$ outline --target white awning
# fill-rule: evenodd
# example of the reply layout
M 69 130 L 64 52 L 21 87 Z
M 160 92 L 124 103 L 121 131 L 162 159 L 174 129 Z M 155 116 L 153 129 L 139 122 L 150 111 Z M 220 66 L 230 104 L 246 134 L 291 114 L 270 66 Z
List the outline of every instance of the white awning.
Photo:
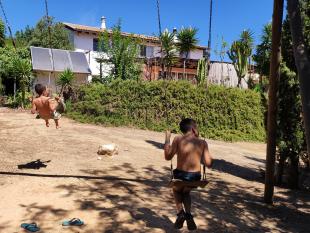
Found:
M 83 52 L 77 52 L 65 50 L 36 47 L 30 47 L 31 52 L 32 62 L 33 71 L 62 72 L 67 69 L 69 69 L 74 73 L 91 74 L 91 71 L 85 55 Z

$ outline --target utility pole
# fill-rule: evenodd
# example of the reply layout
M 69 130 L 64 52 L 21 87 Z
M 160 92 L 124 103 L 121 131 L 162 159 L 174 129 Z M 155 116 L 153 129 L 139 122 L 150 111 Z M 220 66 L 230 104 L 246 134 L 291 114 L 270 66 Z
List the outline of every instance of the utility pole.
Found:
M 266 163 L 265 184 L 264 199 L 265 203 L 272 204 L 273 200 L 274 188 L 274 175 L 275 165 L 276 143 L 277 117 L 277 102 L 278 82 L 280 75 L 281 49 L 281 36 L 282 30 L 283 8 L 284 0 L 274 0 L 273 14 L 272 23 L 272 50 L 270 64 L 269 92 L 268 95 L 268 111 L 267 134 L 267 146 Z

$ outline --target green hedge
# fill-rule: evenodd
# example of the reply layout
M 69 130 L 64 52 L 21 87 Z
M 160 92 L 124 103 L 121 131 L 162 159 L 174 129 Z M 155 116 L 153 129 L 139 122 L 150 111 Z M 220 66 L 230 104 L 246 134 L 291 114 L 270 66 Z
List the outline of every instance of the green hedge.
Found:
M 78 101 L 70 104 L 68 114 L 71 117 L 82 122 L 88 122 L 118 126 L 131 126 L 158 131 L 169 129 L 179 132 L 178 124 L 182 118 L 189 117 L 194 119 L 198 122 L 201 135 L 208 138 L 225 140 L 230 141 L 263 141 L 265 137 L 263 114 L 263 109 L 260 100 L 260 95 L 253 91 L 234 88 L 227 88 L 219 86 L 209 86 L 207 90 L 203 87 L 198 87 L 186 81 L 155 81 L 151 82 L 133 81 L 117 81 L 107 84 L 94 84 L 81 87 L 78 93 Z

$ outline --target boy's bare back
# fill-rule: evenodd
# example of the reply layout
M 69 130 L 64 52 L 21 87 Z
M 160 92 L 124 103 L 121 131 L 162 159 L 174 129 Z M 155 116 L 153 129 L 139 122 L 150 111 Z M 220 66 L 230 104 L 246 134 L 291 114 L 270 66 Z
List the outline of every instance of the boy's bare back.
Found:
M 42 119 L 49 119 L 51 118 L 51 114 L 53 109 L 53 104 L 50 97 L 42 96 L 39 97 L 34 99 L 33 102 L 32 108 L 32 112 L 38 111 L 39 114 Z
M 180 136 L 176 138 L 177 150 L 176 155 L 177 153 L 177 168 L 181 170 L 191 172 L 195 172 L 200 171 L 200 165 L 205 153 L 209 154 L 208 150 L 208 146 L 206 142 L 206 141 L 200 139 L 195 136 L 191 135 L 183 135 L 185 136 Z
M 209 154 L 208 146 L 207 142 L 199 138 L 192 134 L 185 134 L 187 135 L 179 136 L 175 137 L 171 146 L 172 152 L 173 154 L 177 154 L 177 169 L 184 171 L 191 172 L 200 172 L 200 164 L 203 163 L 208 166 L 212 165 L 211 164 L 211 158 Z

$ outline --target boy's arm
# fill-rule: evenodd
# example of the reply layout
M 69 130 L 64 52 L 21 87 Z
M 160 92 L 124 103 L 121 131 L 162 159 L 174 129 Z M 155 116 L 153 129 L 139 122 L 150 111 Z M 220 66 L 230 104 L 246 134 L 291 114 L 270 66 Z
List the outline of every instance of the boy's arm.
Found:
M 208 145 L 206 141 L 204 141 L 204 148 L 202 157 L 201 162 L 203 164 L 209 168 L 212 166 L 212 158 L 209 152 Z
M 170 145 L 171 132 L 170 131 L 166 131 L 166 133 L 164 149 L 165 160 L 171 160 L 176 153 L 177 153 L 178 137 L 175 137 L 172 143 L 172 145 Z
M 49 108 L 52 112 L 53 111 L 55 110 L 57 106 L 54 102 L 54 100 L 50 98 L 51 99 L 48 99 Z
M 35 114 L 37 109 L 36 110 L 36 106 L 34 102 L 33 98 L 32 96 L 32 100 L 30 101 L 32 101 L 32 105 L 31 112 L 33 114 Z

